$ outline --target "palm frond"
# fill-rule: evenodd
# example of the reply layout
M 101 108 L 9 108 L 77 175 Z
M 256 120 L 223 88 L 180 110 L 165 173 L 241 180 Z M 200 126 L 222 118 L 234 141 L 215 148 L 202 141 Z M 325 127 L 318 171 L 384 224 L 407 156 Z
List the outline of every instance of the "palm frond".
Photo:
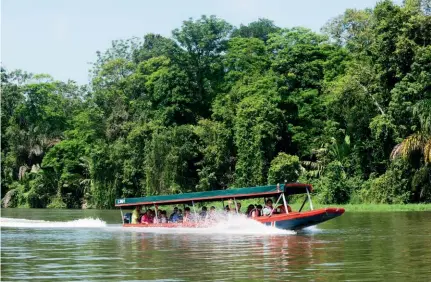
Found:
M 425 163 L 431 163 L 431 139 L 430 137 L 425 145 L 424 150 L 424 159 Z
M 310 176 L 315 177 L 317 177 L 321 175 L 323 171 L 324 167 L 322 163 L 318 161 L 315 162 L 311 161 L 300 161 L 301 165 L 300 168 L 302 172 L 307 172 Z
M 41 169 L 39 164 L 34 164 L 31 168 L 31 173 L 38 173 L 40 170 Z
M 24 165 L 19 168 L 18 179 L 21 180 L 24 178 L 25 174 L 29 168 L 27 165 Z
M 404 158 L 409 158 L 413 153 L 418 152 L 422 152 L 426 143 L 427 143 L 427 139 L 425 135 L 421 132 L 417 132 L 409 136 L 405 139 L 404 139 L 402 143 L 401 154 Z
M 395 145 L 390 155 L 390 159 L 393 160 L 401 155 L 401 152 L 403 147 L 403 143 L 402 143 Z

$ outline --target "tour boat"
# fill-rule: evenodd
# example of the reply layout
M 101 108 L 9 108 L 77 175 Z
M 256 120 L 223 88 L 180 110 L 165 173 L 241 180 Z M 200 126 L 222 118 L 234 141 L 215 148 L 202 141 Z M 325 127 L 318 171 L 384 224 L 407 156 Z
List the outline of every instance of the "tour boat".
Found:
M 272 198 L 277 199 L 273 209 L 269 214 L 251 218 L 266 225 L 282 229 L 293 230 L 297 230 L 318 224 L 342 215 L 346 211 L 342 208 L 328 208 L 314 209 L 311 199 L 312 185 L 300 183 L 287 183 L 283 184 L 233 189 L 217 190 L 169 195 L 152 196 L 135 198 L 123 198 L 115 200 L 115 206 L 120 207 L 123 220 L 123 227 L 135 227 L 150 228 L 155 227 L 176 228 L 176 227 L 197 228 L 208 227 L 216 223 L 198 219 L 196 203 L 222 201 L 224 207 L 224 201 L 228 200 L 234 203 L 235 209 L 238 200 L 251 199 L 267 199 Z M 154 207 L 157 216 L 158 207 L 164 205 L 181 205 L 179 204 L 189 205 L 194 213 L 195 220 L 184 222 L 151 223 L 145 224 L 140 223 L 136 224 L 130 223 L 130 217 L 126 221 L 121 208 L 134 208 L 138 206 Z M 297 211 L 290 211 L 287 201 L 289 195 L 305 194 L 305 198 L 299 210 Z M 310 210 L 304 212 L 303 209 L 308 200 Z M 277 213 L 276 207 L 280 204 L 281 212 Z M 128 212 L 128 216 L 132 215 Z

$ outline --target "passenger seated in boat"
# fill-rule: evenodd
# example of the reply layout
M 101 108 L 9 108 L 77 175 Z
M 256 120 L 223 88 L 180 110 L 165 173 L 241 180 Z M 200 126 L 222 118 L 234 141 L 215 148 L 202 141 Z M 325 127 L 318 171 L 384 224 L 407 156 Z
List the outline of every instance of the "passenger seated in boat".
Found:
M 256 205 L 257 213 L 256 212 L 256 217 L 261 216 L 262 216 L 262 205 L 258 204 L 260 205 Z
M 162 210 L 158 210 L 158 212 L 156 209 L 156 213 L 153 218 L 153 223 L 160 223 L 161 216 Z
M 273 212 L 273 203 L 271 199 L 267 199 L 266 204 L 262 211 L 264 216 L 268 216 L 272 214 Z
M 229 213 L 230 212 L 230 208 L 229 205 L 227 205 L 224 207 L 224 211 L 225 213 Z
M 141 217 L 141 224 L 148 224 L 153 223 L 152 212 L 150 209 L 148 209 L 145 214 Z
M 257 206 L 252 205 L 253 207 L 248 213 L 248 217 L 253 218 L 254 218 L 258 217 L 262 215 L 262 206 L 260 205 L 255 205 Z
M 246 212 L 247 217 L 252 217 L 252 211 L 254 211 L 256 209 L 254 205 L 253 206 L 252 204 L 248 206 Z
M 202 218 L 200 219 L 205 219 L 207 215 L 207 207 L 205 206 L 203 206 L 201 212 L 200 211 L 199 216 Z
M 256 208 L 257 212 L 256 216 L 262 216 L 262 205 L 258 204 L 257 206 L 256 204 Z
M 208 221 L 212 221 L 216 220 L 216 210 L 214 206 L 211 206 L 209 212 L 208 212 L 206 217 L 205 220 Z
M 140 206 L 136 206 L 132 214 L 132 222 L 130 223 L 134 224 L 138 224 L 139 222 L 141 208 Z
M 174 222 L 173 218 L 175 217 L 178 218 L 178 207 L 174 207 L 173 213 L 170 215 L 169 220 L 170 222 Z
M 276 210 L 278 212 L 276 213 L 282 214 L 286 213 L 286 211 L 284 205 L 279 205 Z M 288 204 L 287 207 L 289 213 L 292 212 L 291 208 Z
M 192 216 L 191 214 L 189 206 L 188 208 L 187 206 L 184 210 L 183 222 L 191 222 L 192 220 Z
M 227 211 L 236 212 L 240 213 L 241 205 L 241 203 L 237 202 L 236 204 L 236 208 L 235 205 L 232 205 L 233 201 L 231 200 L 229 200 L 228 203 L 229 204 L 225 207 L 227 207 L 230 209 Z
M 154 218 L 156 217 L 156 214 L 154 210 L 150 209 L 149 208 L 150 213 L 150 217 L 152 222 L 154 222 Z
M 175 223 L 182 222 L 183 218 L 182 214 L 182 210 L 177 208 L 176 209 L 175 207 L 174 212 L 171 216 L 169 221 Z
M 125 213 L 123 217 L 123 222 L 126 224 L 132 223 L 131 222 L 132 213 L 128 212 L 130 213 Z
M 183 213 L 181 209 L 179 209 L 178 212 L 178 221 L 181 222 L 183 221 Z
M 237 205 L 237 212 L 240 213 L 241 205 L 241 203 L 237 202 L 236 207 Z
M 162 210 L 161 212 L 160 210 L 160 214 L 159 223 L 167 223 L 167 214 L 165 210 Z

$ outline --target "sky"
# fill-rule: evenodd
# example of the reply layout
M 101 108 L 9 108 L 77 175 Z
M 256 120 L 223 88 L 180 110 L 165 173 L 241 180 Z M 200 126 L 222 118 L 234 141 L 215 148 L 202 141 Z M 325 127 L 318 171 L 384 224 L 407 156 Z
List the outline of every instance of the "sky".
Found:
M 182 21 L 192 18 L 196 19 L 203 15 L 215 15 L 236 26 L 247 24 L 260 18 L 266 18 L 274 21 L 277 26 L 284 27 L 304 26 L 317 32 L 330 19 L 341 14 L 348 8 L 362 9 L 375 7 L 376 0 L 227 0 L 208 1 L 200 0 L 158 0 L 154 1 L 138 0 L 1 0 L 1 64 L 9 70 L 20 69 L 28 72 L 49 74 L 58 80 L 74 80 L 81 84 L 88 83 L 90 64 L 96 60 L 96 51 L 103 51 L 110 47 L 112 40 L 142 37 L 148 33 L 155 33 L 170 37 L 173 29 L 181 27 Z

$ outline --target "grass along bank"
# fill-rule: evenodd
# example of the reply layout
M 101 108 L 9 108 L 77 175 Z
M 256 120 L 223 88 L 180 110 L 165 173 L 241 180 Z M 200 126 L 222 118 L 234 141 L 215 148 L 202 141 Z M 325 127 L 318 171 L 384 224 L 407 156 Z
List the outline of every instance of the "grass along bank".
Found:
M 313 202 L 314 209 L 322 208 L 327 207 L 340 207 L 344 208 L 348 212 L 385 212 L 406 211 L 431 211 L 431 204 L 346 204 L 342 205 L 338 204 L 322 204 Z M 291 206 L 293 210 L 298 210 L 302 203 L 292 203 Z M 304 208 L 306 210 L 309 210 L 309 205 L 307 202 Z
M 423 204 L 372 204 L 368 203 L 358 204 L 322 204 L 316 201 L 313 201 L 313 205 L 314 209 L 329 207 L 340 207 L 344 208 L 348 212 L 384 212 L 407 211 L 431 211 L 431 203 Z M 260 204 L 264 207 L 263 199 L 250 199 L 248 200 L 240 200 L 241 206 L 241 211 L 244 212 L 246 211 L 248 205 L 253 204 Z M 214 202 L 199 204 L 196 205 L 196 210 L 199 211 L 201 210 L 201 206 L 204 205 L 208 207 L 215 206 L 217 210 L 221 210 L 223 208 L 221 200 L 220 202 Z M 302 204 L 302 200 L 298 200 L 294 202 L 289 204 L 293 211 L 298 211 Z M 303 211 L 309 210 L 310 208 L 308 201 L 304 206 Z M 224 205 L 227 205 L 227 201 L 224 201 Z M 282 204 L 281 200 L 278 205 Z M 233 203 L 231 206 L 234 207 Z

